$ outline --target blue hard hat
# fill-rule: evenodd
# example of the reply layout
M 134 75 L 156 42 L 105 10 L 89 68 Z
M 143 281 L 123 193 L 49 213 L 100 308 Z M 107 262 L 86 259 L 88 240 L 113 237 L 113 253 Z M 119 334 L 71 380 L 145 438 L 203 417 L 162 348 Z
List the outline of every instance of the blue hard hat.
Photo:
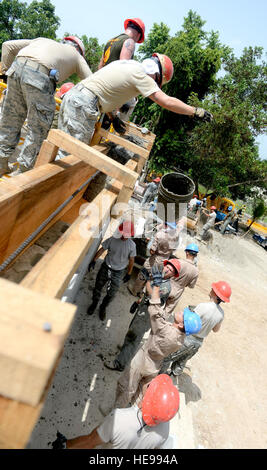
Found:
M 196 205 L 201 205 L 201 201 L 198 200 L 196 203 Z
M 227 210 L 230 211 L 232 210 L 232 206 L 228 206 Z
M 175 227 L 177 227 L 175 222 L 167 222 L 166 220 L 166 226 L 167 224 L 170 228 L 175 229 L 177 228 Z
M 199 316 L 199 315 L 192 311 L 187 307 L 186 307 L 183 312 L 183 317 L 185 333 L 187 335 L 195 334 L 199 332 L 202 326 L 202 322 Z
M 198 245 L 194 243 L 190 243 L 192 244 L 188 244 L 185 249 L 185 251 L 190 251 L 196 253 L 200 252 L 199 251 Z

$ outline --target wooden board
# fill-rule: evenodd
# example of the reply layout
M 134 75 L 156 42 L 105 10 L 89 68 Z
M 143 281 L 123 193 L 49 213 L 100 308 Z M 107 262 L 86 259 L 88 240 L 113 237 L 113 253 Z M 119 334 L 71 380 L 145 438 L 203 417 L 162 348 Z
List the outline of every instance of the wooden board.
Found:
M 0 213 L 5 223 L 0 225 L 0 262 L 4 261 L 35 229 L 62 203 L 83 183 L 92 175 L 95 173 L 95 169 L 86 164 L 75 157 L 69 156 L 56 163 L 43 165 L 10 179 L 6 182 L 1 182 L 0 187 Z M 82 196 L 84 191 L 82 191 L 76 200 Z
M 145 158 L 149 157 L 149 151 L 138 145 L 125 139 L 117 134 L 109 132 L 108 131 L 101 128 L 98 132 L 99 135 L 104 138 L 109 140 L 110 141 L 122 146 L 131 151 Z
M 0 374 L 1 378 L 0 385 L 0 395 L 34 406 L 39 403 L 54 366 L 60 354 L 74 317 L 76 306 L 58 301 L 52 298 L 34 292 L 4 279 L 0 279 L 0 295 L 1 299 L 0 310 Z M 44 331 L 44 326 L 47 322 L 51 327 L 51 332 Z
M 105 155 L 96 148 L 89 146 L 60 130 L 50 130 L 47 139 L 54 144 L 71 154 L 76 156 L 85 162 L 109 176 L 116 178 L 128 187 L 133 188 L 138 176 L 136 173 L 128 169 L 123 165 Z
M 79 216 L 76 220 L 54 245 L 48 251 L 23 280 L 21 284 L 26 287 L 35 291 L 44 293 L 56 298 L 61 298 L 71 278 L 76 271 L 93 242 L 96 233 L 101 225 L 110 215 L 111 209 L 117 198 L 117 194 L 104 188 L 100 194 L 96 197 L 92 203 L 88 203 L 86 212 Z

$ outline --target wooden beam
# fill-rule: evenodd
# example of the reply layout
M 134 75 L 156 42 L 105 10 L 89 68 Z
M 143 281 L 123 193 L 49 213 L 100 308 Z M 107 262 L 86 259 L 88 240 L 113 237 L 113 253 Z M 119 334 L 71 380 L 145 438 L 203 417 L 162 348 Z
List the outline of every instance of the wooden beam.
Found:
M 34 166 L 35 168 L 41 165 L 52 162 L 54 161 L 57 155 L 59 148 L 47 140 L 44 140 L 41 147 L 40 151 L 38 155 Z
M 0 225 L 0 262 L 6 259 L 41 223 L 83 183 L 92 175 L 96 170 L 73 156 L 68 156 L 58 162 L 51 164 L 42 165 L 32 170 L 0 183 L 0 212 L 5 223 Z M 74 202 L 83 195 L 83 190 L 76 198 Z
M 103 138 L 110 140 L 110 141 L 122 146 L 131 151 L 145 158 L 145 159 L 148 158 L 149 154 L 148 150 L 134 143 L 129 141 L 118 135 L 117 134 L 108 132 L 108 131 L 101 128 L 98 132 Z
M 62 302 L 27 289 L 4 279 L 0 279 L 0 295 L 1 299 L 0 310 L 0 394 L 11 399 L 35 406 L 39 403 L 54 366 L 62 350 L 73 320 L 76 306 Z M 44 326 L 49 326 L 52 331 L 46 331 Z
M 33 268 L 23 280 L 21 285 L 38 292 L 44 293 L 56 298 L 61 298 L 71 278 L 76 271 L 93 242 L 102 224 L 110 214 L 111 209 L 116 200 L 117 196 L 115 192 L 103 189 L 91 204 L 89 203 L 85 212 L 77 218 L 75 222 L 70 227 Z
M 95 148 L 87 145 L 84 143 L 60 130 L 50 130 L 47 139 L 54 144 L 66 151 L 76 156 L 85 162 L 109 176 L 113 177 L 123 182 L 128 187 L 133 188 L 137 178 L 137 174 L 133 172 L 114 160 L 104 155 Z

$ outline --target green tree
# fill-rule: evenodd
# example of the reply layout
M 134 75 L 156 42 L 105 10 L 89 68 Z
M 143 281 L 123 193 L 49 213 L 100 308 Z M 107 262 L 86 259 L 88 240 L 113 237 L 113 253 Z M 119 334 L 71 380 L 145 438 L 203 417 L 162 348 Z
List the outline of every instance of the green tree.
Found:
M 214 116 L 214 121 L 208 126 L 201 124 L 194 127 L 188 140 L 190 151 L 188 155 L 188 166 L 192 177 L 217 193 L 242 198 L 249 193 L 254 181 L 259 179 L 258 186 L 266 186 L 266 163 L 259 160 L 258 147 L 254 137 L 264 132 L 266 121 L 266 87 L 267 71 L 265 61 L 260 62 L 263 51 L 259 48 L 249 48 L 244 50 L 242 56 L 238 59 L 231 54 L 224 60 L 225 76 L 219 80 L 215 92 L 201 103 L 193 94 L 189 101 L 194 105 L 203 105 L 211 110 Z M 247 182 L 244 186 L 238 183 Z
M 21 18 L 25 16 L 26 12 L 27 4 L 24 2 L 20 2 L 17 0 L 3 0 L 0 4 L 0 47 L 2 50 L 2 45 L 5 41 L 13 39 L 17 39 L 20 37 L 19 22 Z
M 98 39 L 93 37 L 88 37 L 84 34 L 81 38 L 84 44 L 85 48 L 85 58 L 89 66 L 92 71 L 93 72 L 97 71 L 98 67 L 103 51 L 103 46 L 99 45 Z
M 60 24 L 60 18 L 55 15 L 55 6 L 48 0 L 43 0 L 39 2 L 35 0 L 29 4 L 26 10 L 26 15 L 22 17 L 18 24 L 20 31 L 20 36 L 23 38 L 32 39 L 38 37 L 44 37 L 54 39 L 56 38 L 56 32 Z
M 138 53 L 138 58 L 142 60 L 146 58 L 151 57 L 154 52 L 159 52 L 159 50 L 170 38 L 169 32 L 170 30 L 168 26 L 162 22 L 160 24 L 154 23 L 152 29 L 147 36 L 144 42 L 139 46 Z
M 252 209 L 253 213 L 252 214 L 252 218 L 247 230 L 248 231 L 254 222 L 259 219 L 267 213 L 267 207 L 266 207 L 263 199 L 259 198 L 258 198 L 253 201 L 253 205 Z

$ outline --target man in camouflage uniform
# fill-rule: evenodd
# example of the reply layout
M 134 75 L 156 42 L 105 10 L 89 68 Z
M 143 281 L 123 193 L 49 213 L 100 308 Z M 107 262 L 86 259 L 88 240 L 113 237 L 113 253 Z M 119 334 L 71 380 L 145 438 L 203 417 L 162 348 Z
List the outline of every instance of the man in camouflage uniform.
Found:
M 28 131 L 18 159 L 20 165 L 19 172 L 27 171 L 33 167 L 43 141 L 46 137 L 53 120 L 55 108 L 54 94 L 57 81 L 62 82 L 75 72 L 82 80 L 92 74 L 84 58 L 84 46 L 81 40 L 74 36 L 65 37 L 62 43 L 46 38 L 39 38 L 31 40 L 22 40 L 6 41 L 2 47 L 2 70 L 8 77 L 8 89 L 3 108 L 0 126 L 0 175 L 10 172 L 8 163 L 19 141 L 21 129 L 26 118 Z

